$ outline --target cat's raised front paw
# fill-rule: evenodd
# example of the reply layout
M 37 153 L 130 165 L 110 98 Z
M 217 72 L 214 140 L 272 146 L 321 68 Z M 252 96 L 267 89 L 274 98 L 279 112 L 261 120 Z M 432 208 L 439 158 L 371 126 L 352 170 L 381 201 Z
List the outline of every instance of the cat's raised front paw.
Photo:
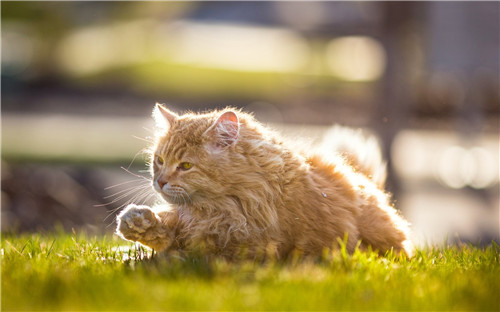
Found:
M 139 206 L 134 204 L 130 204 L 118 215 L 117 220 L 117 234 L 118 234 L 129 240 L 138 241 L 145 232 L 149 229 L 156 225 L 158 221 L 156 216 L 154 212 L 147 206 Z

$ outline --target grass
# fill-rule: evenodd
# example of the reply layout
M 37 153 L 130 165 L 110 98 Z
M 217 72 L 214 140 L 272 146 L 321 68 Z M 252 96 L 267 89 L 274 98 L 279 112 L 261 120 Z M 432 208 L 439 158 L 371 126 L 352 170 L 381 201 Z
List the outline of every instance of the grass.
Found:
M 414 258 L 407 260 L 391 255 L 380 257 L 372 253 L 356 252 L 350 256 L 342 250 L 326 253 L 316 261 L 291 260 L 285 263 L 273 261 L 229 263 L 219 259 L 207 261 L 202 258 L 181 259 L 177 257 L 154 254 L 149 250 L 109 237 L 94 238 L 67 234 L 46 234 L 42 235 L 3 235 L 1 244 L 2 292 L 2 310 L 234 310 L 496 310 L 500 310 L 500 247 L 495 243 L 485 248 L 466 246 L 418 250 Z

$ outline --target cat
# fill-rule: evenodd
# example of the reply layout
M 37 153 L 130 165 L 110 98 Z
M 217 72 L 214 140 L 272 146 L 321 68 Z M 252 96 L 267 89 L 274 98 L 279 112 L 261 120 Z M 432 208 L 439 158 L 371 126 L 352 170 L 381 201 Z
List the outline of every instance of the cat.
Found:
M 330 152 L 306 154 L 286 145 L 280 137 L 256 121 L 252 115 L 232 108 L 200 114 L 192 113 L 178 115 L 158 103 L 152 112 L 156 123 L 155 142 L 150 154 L 150 166 L 153 188 L 160 194 L 161 203 L 153 207 L 131 204 L 118 215 L 116 233 L 124 239 L 141 243 L 158 251 L 167 250 L 195 251 L 231 258 L 244 254 L 250 257 L 265 253 L 284 259 L 296 251 L 305 255 L 320 255 L 327 248 L 337 248 L 344 239 L 347 251 L 352 252 L 357 248 L 364 250 L 371 248 L 382 254 L 391 251 L 411 257 L 412 245 L 409 236 L 409 224 L 401 217 L 390 203 L 390 196 L 384 191 L 385 169 L 378 146 L 373 139 L 364 137 L 359 133 L 343 128 L 337 128 L 329 135 L 343 144 L 331 144 Z

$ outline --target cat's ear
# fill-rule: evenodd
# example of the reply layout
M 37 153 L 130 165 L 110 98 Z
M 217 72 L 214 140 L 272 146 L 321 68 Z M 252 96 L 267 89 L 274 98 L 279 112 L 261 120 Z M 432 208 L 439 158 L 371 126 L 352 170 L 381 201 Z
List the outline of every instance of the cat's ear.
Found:
M 231 111 L 226 111 L 218 117 L 218 118 L 209 130 L 212 136 L 214 136 L 216 141 L 216 145 L 220 147 L 224 147 L 229 146 L 233 144 L 237 141 L 239 134 L 239 121 L 238 117 L 235 112 Z
M 178 115 L 172 112 L 159 103 L 156 103 L 155 107 L 152 114 L 155 121 L 157 131 L 166 132 L 171 126 L 179 117 Z

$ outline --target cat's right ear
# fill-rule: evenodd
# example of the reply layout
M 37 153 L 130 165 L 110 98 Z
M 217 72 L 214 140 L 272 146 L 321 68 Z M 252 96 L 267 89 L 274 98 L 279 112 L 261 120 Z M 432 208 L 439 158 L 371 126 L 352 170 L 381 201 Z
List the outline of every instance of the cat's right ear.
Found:
M 171 126 L 179 117 L 178 115 L 172 112 L 163 106 L 162 104 L 156 103 L 155 107 L 152 114 L 155 121 L 157 131 L 164 133 L 168 131 Z
M 227 111 L 222 113 L 207 131 L 204 132 L 209 136 L 211 142 L 210 146 L 211 150 L 216 151 L 220 151 L 227 147 L 231 146 L 237 142 L 239 135 L 240 126 L 239 119 L 236 113 L 232 111 Z

